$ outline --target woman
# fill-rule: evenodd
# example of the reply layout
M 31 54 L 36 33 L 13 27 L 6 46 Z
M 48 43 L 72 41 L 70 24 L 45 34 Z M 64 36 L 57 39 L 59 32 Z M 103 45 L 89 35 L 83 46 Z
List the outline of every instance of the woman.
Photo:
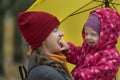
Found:
M 18 23 L 20 31 L 24 38 L 30 46 L 32 50 L 28 55 L 28 75 L 27 79 L 30 80 L 72 80 L 72 79 L 66 66 L 66 58 L 61 52 L 60 54 L 60 50 L 62 47 L 60 43 L 61 43 L 61 38 L 63 35 L 63 33 L 59 28 L 60 23 L 58 19 L 54 16 L 48 13 L 44 12 L 21 12 L 18 16 Z

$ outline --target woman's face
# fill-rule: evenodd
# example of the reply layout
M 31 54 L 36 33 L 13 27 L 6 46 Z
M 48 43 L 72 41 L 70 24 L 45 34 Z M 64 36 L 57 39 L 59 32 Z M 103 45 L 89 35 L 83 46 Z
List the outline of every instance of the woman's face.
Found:
M 85 39 L 88 45 L 91 46 L 96 46 L 98 43 L 99 39 L 99 35 L 95 30 L 88 26 L 87 26 L 84 28 L 85 32 Z
M 57 26 L 49 35 L 44 42 L 44 44 L 46 48 L 46 49 L 48 52 L 49 53 L 54 53 L 59 52 L 61 47 L 60 43 L 61 39 L 64 34 L 63 33 Z

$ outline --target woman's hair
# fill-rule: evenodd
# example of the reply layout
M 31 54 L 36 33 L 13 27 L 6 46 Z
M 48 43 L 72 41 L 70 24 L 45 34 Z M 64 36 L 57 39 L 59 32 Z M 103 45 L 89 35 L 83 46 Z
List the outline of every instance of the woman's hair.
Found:
M 43 49 L 43 48 L 42 44 L 40 47 L 34 50 L 32 54 L 28 55 L 28 65 L 32 67 L 28 68 L 28 72 L 29 71 L 33 68 L 39 65 L 46 65 L 50 66 L 54 68 L 60 73 L 61 73 L 66 80 L 70 80 L 71 77 L 70 77 L 69 73 L 63 65 L 63 64 L 59 62 L 52 59 L 52 57 L 51 59 L 49 55 L 47 55 Z

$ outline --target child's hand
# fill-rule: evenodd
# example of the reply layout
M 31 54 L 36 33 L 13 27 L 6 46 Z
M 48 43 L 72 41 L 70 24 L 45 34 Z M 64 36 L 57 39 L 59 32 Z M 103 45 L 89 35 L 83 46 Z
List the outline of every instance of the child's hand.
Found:
M 61 47 L 60 51 L 63 52 L 68 52 L 70 47 L 69 46 L 65 41 L 61 40 L 60 43 Z

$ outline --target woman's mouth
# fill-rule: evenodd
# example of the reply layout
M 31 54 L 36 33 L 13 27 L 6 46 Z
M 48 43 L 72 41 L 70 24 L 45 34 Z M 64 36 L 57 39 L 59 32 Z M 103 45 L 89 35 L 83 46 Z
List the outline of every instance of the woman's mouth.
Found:
M 57 42 L 60 47 L 62 47 L 62 45 L 60 41 L 60 38 Z

